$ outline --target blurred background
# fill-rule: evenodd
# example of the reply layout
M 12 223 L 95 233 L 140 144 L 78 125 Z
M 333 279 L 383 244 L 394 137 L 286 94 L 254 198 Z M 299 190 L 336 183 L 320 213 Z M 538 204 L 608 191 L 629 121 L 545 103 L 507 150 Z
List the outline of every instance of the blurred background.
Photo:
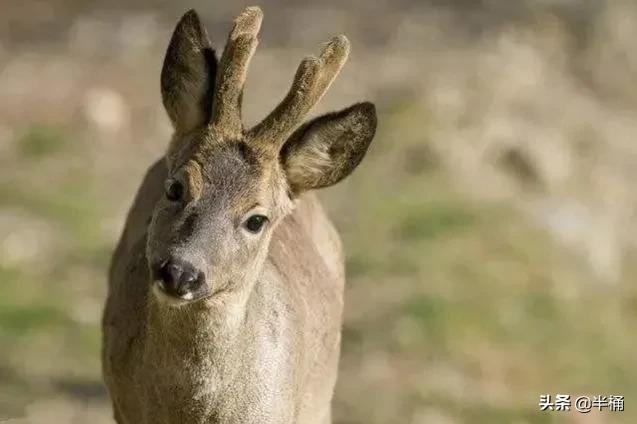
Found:
M 334 405 L 336 424 L 370 423 L 637 423 L 637 341 L 633 332 L 637 324 L 636 250 L 637 162 L 637 3 L 629 0 L 379 0 L 323 1 L 261 0 L 265 16 L 260 45 L 250 70 L 244 103 L 247 125 L 256 122 L 284 96 L 300 59 L 335 34 L 346 33 L 354 46 L 349 62 L 316 112 L 320 113 L 366 99 L 377 103 L 380 129 L 366 159 L 350 179 L 320 193 L 345 242 L 348 274 L 342 358 Z M 4 0 L 0 5 L 0 421 L 35 423 L 111 423 L 109 402 L 100 377 L 100 319 L 110 255 L 120 233 L 128 207 L 147 167 L 164 152 L 171 130 L 160 101 L 159 71 L 174 24 L 185 10 L 194 6 L 202 15 L 216 49 L 221 49 L 234 16 L 243 8 L 245 1 L 75 0 Z M 624 395 L 626 412 L 539 412 L 540 394 Z

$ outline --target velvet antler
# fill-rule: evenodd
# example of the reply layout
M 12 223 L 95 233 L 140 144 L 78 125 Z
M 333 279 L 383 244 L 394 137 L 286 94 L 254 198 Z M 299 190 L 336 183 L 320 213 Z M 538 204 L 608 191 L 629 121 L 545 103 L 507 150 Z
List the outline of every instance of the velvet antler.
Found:
M 326 44 L 318 57 L 310 56 L 303 59 L 295 75 L 291 88 L 280 104 L 261 122 L 245 134 L 248 142 L 263 154 L 277 154 L 285 141 L 296 128 L 300 125 L 311 109 L 323 96 L 328 89 L 347 59 L 350 47 L 349 42 L 344 35 L 336 36 Z M 241 105 L 243 89 L 250 60 L 258 43 L 257 36 L 264 15 L 259 7 L 248 7 L 236 18 L 218 67 L 217 72 L 211 118 L 211 123 L 215 129 L 227 137 L 239 138 L 244 133 L 241 118 Z
M 300 64 L 293 81 L 292 86 L 284 99 L 265 119 L 250 131 L 249 138 L 262 150 L 267 150 L 277 151 L 285 141 L 290 134 L 304 119 L 314 105 L 318 103 L 328 89 L 347 59 L 350 48 L 349 40 L 343 35 L 335 37 L 326 44 L 319 57 L 310 56 L 305 58 Z
M 212 124 L 227 136 L 236 136 L 242 134 L 241 111 L 241 103 L 243 88 L 250 60 L 258 44 L 257 35 L 261 25 L 263 14 L 259 7 L 248 7 L 236 18 L 220 61 L 216 79 L 215 92 L 212 115 Z

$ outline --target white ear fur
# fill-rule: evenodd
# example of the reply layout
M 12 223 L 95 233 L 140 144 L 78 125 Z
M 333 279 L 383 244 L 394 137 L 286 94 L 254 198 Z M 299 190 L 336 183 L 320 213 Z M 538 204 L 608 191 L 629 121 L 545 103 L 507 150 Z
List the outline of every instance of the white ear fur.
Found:
M 341 111 L 321 116 L 306 124 L 296 131 L 285 144 L 281 153 L 281 158 L 292 192 L 297 193 L 307 190 L 325 187 L 335 184 L 348 175 L 356 168 L 364 156 L 374 136 L 376 127 L 376 118 L 375 107 L 370 103 L 359 103 Z
M 330 147 L 328 143 L 321 142 L 321 133 L 318 131 L 309 135 L 305 148 L 299 150 L 294 154 L 289 157 L 286 163 L 286 167 L 289 179 L 295 181 L 299 181 L 311 175 L 318 176 L 331 167 L 333 161 L 328 151 Z

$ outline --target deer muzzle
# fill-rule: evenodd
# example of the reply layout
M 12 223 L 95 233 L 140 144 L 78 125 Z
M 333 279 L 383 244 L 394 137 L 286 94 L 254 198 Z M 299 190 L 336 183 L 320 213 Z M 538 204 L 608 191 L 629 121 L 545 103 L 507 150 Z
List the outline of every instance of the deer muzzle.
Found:
M 165 296 L 174 300 L 181 301 L 193 301 L 199 299 L 204 296 L 206 281 L 204 272 L 198 269 L 188 261 L 175 257 L 171 257 L 155 267 L 154 274 L 156 289 L 161 297 Z

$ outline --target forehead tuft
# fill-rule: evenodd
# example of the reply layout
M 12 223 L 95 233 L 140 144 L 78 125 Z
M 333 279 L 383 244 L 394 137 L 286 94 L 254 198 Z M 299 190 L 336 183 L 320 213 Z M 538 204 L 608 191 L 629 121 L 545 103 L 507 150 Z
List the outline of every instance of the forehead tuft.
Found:
M 272 204 L 273 199 L 279 197 L 281 190 L 286 191 L 286 182 L 277 160 L 268 156 L 264 156 L 259 149 L 242 139 L 225 138 L 211 127 L 207 127 L 198 132 L 190 134 L 187 143 L 178 154 L 178 158 L 174 162 L 173 174 L 185 172 L 188 177 L 187 182 L 190 186 L 196 199 L 202 199 L 211 207 L 231 204 L 242 210 L 246 203 Z M 190 178 L 187 168 L 191 168 L 193 172 L 200 174 L 201 185 L 197 184 L 196 178 Z M 198 166 L 187 166 L 193 163 Z
M 228 142 L 203 145 L 194 153 L 193 159 L 200 164 L 203 180 L 218 189 L 226 189 L 239 186 L 253 185 L 258 178 L 263 174 L 264 166 L 258 159 L 254 151 L 245 143 L 241 141 L 228 141 Z

